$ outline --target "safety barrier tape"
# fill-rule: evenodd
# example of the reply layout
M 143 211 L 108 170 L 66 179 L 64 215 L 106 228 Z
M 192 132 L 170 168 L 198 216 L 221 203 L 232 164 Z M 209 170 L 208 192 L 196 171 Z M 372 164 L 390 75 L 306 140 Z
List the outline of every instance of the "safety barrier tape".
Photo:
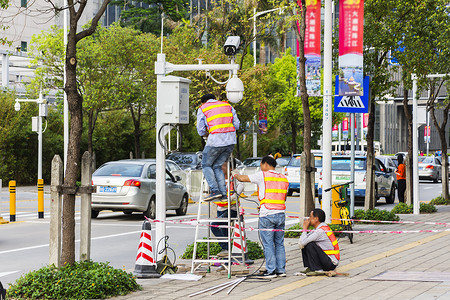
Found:
M 450 231 L 450 228 L 443 230 L 404 230 L 400 231 L 396 230 L 394 231 L 372 230 L 354 230 L 350 231 L 346 230 L 331 230 L 331 232 L 346 233 L 352 233 L 356 234 L 363 233 L 377 233 L 390 234 L 395 233 L 393 234 L 414 233 L 430 233 L 443 232 Z M 169 220 L 163 221 L 150 219 L 146 217 L 149 222 L 158 223 L 167 223 L 187 225 L 196 226 L 211 227 L 224 228 L 228 228 L 233 229 L 233 226 L 221 225 L 204 224 L 197 222 L 197 219 L 181 220 Z M 250 227 L 242 228 L 243 230 L 254 231 L 261 231 L 284 232 L 307 232 L 315 230 L 291 229 L 269 229 L 255 228 L 251 226 Z

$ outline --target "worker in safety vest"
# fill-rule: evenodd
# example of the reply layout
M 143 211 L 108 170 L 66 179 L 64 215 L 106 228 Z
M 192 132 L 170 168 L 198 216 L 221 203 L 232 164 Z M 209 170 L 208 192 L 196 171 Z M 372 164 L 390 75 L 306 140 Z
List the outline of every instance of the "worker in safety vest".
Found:
M 199 135 L 203 137 L 207 137 L 207 141 L 204 149 L 202 153 L 202 167 L 203 173 L 211 191 L 211 197 L 217 197 L 225 199 L 227 195 L 224 173 L 221 166 L 226 162 L 233 150 L 236 143 L 236 132 L 239 128 L 240 122 L 233 107 L 227 102 L 216 100 L 214 95 L 210 94 L 206 94 L 201 99 L 202 104 L 198 110 L 197 115 L 197 130 Z
M 300 272 L 310 276 L 322 275 L 324 271 L 330 271 L 335 269 L 339 263 L 340 257 L 339 246 L 336 238 L 329 226 L 325 223 L 325 212 L 321 209 L 314 209 L 310 214 L 309 218 L 305 218 L 303 222 L 303 231 L 300 237 L 299 243 L 302 253 L 303 263 L 306 270 Z M 308 231 L 310 226 L 314 227 L 314 231 Z
M 234 175 L 238 181 L 254 183 L 258 185 L 260 206 L 259 213 L 259 229 L 270 229 L 268 230 L 260 230 L 259 234 L 263 245 L 266 264 L 266 272 L 261 276 L 265 278 L 286 277 L 285 271 L 286 259 L 284 243 L 285 215 L 285 203 L 289 184 L 286 176 L 280 173 L 275 171 L 276 161 L 273 157 L 267 156 L 262 158 L 260 165 L 261 171 L 251 175 Z
M 237 218 L 237 208 L 236 204 L 237 200 L 237 196 L 243 192 L 244 187 L 243 183 L 236 182 L 236 187 L 234 183 L 233 177 L 231 177 L 230 186 L 231 193 L 230 196 L 230 214 L 231 218 Z M 228 199 L 219 199 L 212 202 L 217 205 L 217 218 L 228 218 Z M 228 237 L 228 228 L 224 228 L 214 227 L 214 225 L 226 225 L 226 222 L 221 222 L 212 222 L 211 225 L 213 225 L 211 228 L 212 233 L 217 237 Z M 216 255 L 219 257 L 224 257 L 228 256 L 228 242 L 218 242 L 222 249 L 223 250 Z M 225 175 L 225 178 L 228 179 L 228 163 L 226 162 L 222 165 L 222 169 Z M 236 163 L 234 158 L 231 164 L 231 168 L 230 172 L 235 169 Z

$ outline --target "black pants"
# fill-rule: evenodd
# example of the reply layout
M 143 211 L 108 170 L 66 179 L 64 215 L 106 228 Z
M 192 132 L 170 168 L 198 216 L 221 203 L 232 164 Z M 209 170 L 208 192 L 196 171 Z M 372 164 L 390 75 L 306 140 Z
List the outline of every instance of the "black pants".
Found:
M 406 181 L 405 179 L 401 179 L 397 181 L 398 185 L 398 194 L 399 202 L 400 202 L 404 203 L 405 201 L 404 196 L 406 188 Z
M 311 242 L 306 245 L 302 250 L 303 263 L 305 267 L 311 269 L 312 271 L 321 270 L 327 271 L 334 270 L 336 267 L 328 256 L 315 242 Z
M 211 230 L 213 234 L 217 237 L 228 237 L 228 228 L 225 228 L 211 227 Z M 217 218 L 228 218 L 228 210 L 223 210 L 225 211 L 217 211 Z M 228 250 L 228 242 L 219 242 L 220 247 L 221 246 L 222 250 Z M 223 222 L 217 221 L 219 222 L 212 222 L 211 225 L 227 225 L 227 221 Z M 237 211 L 232 209 L 231 210 L 231 218 L 236 218 L 237 216 Z

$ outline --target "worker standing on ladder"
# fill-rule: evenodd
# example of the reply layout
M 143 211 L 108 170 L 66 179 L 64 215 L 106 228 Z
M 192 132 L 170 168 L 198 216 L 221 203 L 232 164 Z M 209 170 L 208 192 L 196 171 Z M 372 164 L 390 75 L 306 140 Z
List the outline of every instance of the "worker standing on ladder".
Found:
M 278 276 L 282 277 L 286 276 L 285 270 L 286 260 L 284 241 L 285 217 L 285 203 L 289 184 L 286 176 L 274 170 L 277 164 L 275 159 L 269 156 L 264 156 L 260 164 L 261 171 L 251 175 L 234 175 L 237 180 L 243 182 L 251 182 L 257 184 L 259 191 L 260 208 L 259 213 L 259 229 L 269 229 L 260 231 L 260 235 L 263 246 L 266 263 L 266 271 L 262 276 L 266 278 L 273 278 Z M 282 231 L 271 231 L 270 229 L 280 230 Z
M 235 187 L 233 181 L 230 181 L 230 191 L 231 189 L 230 198 L 230 212 L 231 218 L 237 218 L 237 209 L 236 204 L 237 196 L 243 192 L 244 187 L 242 183 L 237 182 Z M 228 199 L 223 199 L 212 202 L 217 205 L 217 218 L 228 218 Z M 228 237 L 228 228 L 213 227 L 211 229 L 212 233 L 217 237 Z M 219 257 L 228 257 L 228 242 L 219 242 L 219 244 L 222 249 L 217 255 Z M 228 179 L 228 162 L 226 162 L 222 165 L 222 169 L 225 175 L 225 178 Z M 230 172 L 236 167 L 235 159 L 231 159 L 231 168 Z M 211 225 L 223 225 L 227 223 L 226 221 L 220 222 L 212 222 Z
M 211 191 L 210 197 L 220 197 L 226 200 L 227 194 L 224 173 L 221 166 L 226 162 L 233 150 L 236 143 L 236 132 L 239 128 L 240 122 L 234 109 L 228 102 L 220 101 L 216 100 L 214 95 L 210 94 L 206 94 L 201 99 L 202 104 L 198 110 L 197 115 L 197 130 L 199 135 L 203 137 L 207 137 L 206 145 L 202 153 L 202 167 L 203 173 Z

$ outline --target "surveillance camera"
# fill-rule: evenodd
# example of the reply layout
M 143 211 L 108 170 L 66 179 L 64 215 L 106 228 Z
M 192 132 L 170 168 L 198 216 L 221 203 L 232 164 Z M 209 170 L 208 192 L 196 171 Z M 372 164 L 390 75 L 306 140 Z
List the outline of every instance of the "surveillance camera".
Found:
M 20 109 L 20 103 L 18 102 L 16 102 L 14 106 L 15 111 L 19 111 Z
M 224 53 L 229 56 L 232 56 L 236 54 L 240 44 L 240 37 L 238 36 L 231 36 L 227 38 L 227 39 L 224 46 Z
M 244 87 L 243 82 L 236 76 L 238 75 L 233 75 L 233 76 L 228 82 L 226 86 L 227 98 L 230 102 L 234 103 L 238 103 L 243 97 Z

